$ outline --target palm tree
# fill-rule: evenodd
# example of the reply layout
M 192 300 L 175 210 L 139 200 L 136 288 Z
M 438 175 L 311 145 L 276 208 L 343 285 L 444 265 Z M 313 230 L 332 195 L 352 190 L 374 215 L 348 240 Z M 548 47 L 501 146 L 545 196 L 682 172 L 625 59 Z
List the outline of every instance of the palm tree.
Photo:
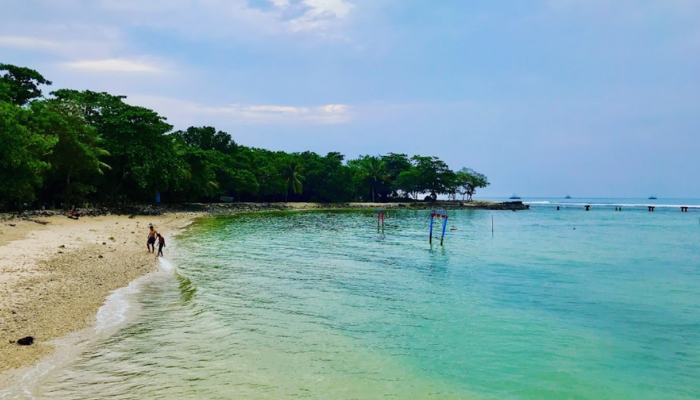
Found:
M 289 201 L 288 200 L 289 190 L 291 188 L 294 194 L 298 195 L 302 193 L 302 182 L 301 182 L 304 178 L 301 174 L 302 168 L 300 164 L 294 160 L 290 164 L 289 168 L 283 171 L 283 176 L 286 180 L 285 186 L 286 188 L 285 202 Z
M 375 202 L 375 193 L 377 185 L 381 182 L 386 180 L 388 176 L 387 171 L 387 167 L 386 163 L 377 157 L 370 156 L 364 159 L 362 165 L 363 169 L 368 180 L 370 181 L 372 193 L 372 202 Z

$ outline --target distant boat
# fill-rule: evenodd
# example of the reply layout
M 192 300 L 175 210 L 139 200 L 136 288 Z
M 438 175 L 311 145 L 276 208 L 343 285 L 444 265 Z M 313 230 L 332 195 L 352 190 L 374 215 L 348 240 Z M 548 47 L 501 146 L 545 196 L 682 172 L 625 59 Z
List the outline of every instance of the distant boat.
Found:
M 564 198 L 567 199 L 572 199 L 572 197 L 568 195 Z
M 518 194 L 513 194 L 509 199 L 514 200 L 519 200 L 522 198 L 517 195 Z
M 652 200 L 657 200 L 657 197 L 653 196 L 651 196 L 647 199 Z

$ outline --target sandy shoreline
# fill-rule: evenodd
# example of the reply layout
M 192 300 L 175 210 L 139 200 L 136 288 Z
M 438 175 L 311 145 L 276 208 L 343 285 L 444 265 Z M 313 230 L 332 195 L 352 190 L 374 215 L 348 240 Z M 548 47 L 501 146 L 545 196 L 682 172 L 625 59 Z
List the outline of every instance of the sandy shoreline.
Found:
M 43 225 L 36 222 L 16 219 L 0 223 L 0 376 L 18 368 L 34 365 L 54 350 L 50 341 L 94 325 L 97 312 L 112 291 L 124 287 L 137 278 L 155 270 L 158 264 L 154 255 L 146 251 L 145 241 L 148 225 L 152 224 L 168 238 L 172 232 L 199 215 L 192 213 L 178 213 L 152 217 L 106 216 L 73 220 L 63 217 L 34 218 L 49 224 Z M 21 346 L 12 343 L 25 336 L 33 336 L 36 342 L 30 346 Z M 0 378 L 0 391 L 4 388 Z

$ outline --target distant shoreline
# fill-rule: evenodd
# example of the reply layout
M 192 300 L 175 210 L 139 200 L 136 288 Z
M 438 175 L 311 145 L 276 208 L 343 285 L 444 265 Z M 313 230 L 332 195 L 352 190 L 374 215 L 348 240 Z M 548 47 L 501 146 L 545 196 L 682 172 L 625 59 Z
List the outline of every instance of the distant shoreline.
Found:
M 529 207 L 521 201 L 506 202 L 479 200 L 469 202 L 461 201 L 411 202 L 363 203 L 358 202 L 340 203 L 314 203 L 300 202 L 274 203 L 264 202 L 198 203 L 146 205 L 110 206 L 78 209 L 82 216 L 90 217 L 112 215 L 155 216 L 184 213 L 199 213 L 220 214 L 248 212 L 275 211 L 332 210 L 427 210 L 436 209 L 459 210 L 525 210 Z M 18 218 L 22 219 L 38 217 L 65 216 L 70 212 L 63 210 L 30 210 L 18 212 L 11 212 L 0 214 L 0 221 Z

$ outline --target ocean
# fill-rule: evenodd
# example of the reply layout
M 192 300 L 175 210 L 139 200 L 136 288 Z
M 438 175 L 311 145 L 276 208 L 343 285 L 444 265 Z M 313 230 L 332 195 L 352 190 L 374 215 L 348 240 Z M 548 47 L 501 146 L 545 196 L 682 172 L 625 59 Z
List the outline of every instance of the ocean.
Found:
M 127 294 L 132 312 L 103 313 L 121 321 L 112 332 L 84 345 L 71 361 L 43 376 L 31 395 L 39 399 L 427 399 L 602 399 L 667 400 L 700 398 L 700 208 L 681 213 L 680 205 L 700 206 L 699 200 L 571 199 L 524 199 L 531 211 L 450 211 L 444 245 L 428 244 L 429 211 L 387 211 L 384 230 L 378 229 L 375 211 L 267 213 L 215 217 L 199 220 L 169 242 L 164 272 L 145 279 Z M 657 205 L 655 212 L 648 212 L 647 204 Z

